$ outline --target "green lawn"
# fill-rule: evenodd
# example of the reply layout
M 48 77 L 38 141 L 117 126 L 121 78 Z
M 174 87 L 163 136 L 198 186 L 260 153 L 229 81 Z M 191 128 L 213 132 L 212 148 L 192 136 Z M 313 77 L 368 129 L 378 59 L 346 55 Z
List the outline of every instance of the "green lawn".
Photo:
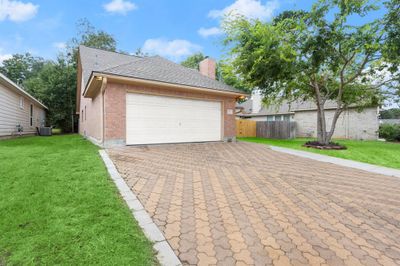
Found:
M 239 140 L 260 143 L 306 151 L 352 160 L 388 167 L 400 169 L 400 143 L 393 143 L 377 141 L 364 141 L 342 140 L 336 140 L 334 141 L 347 146 L 348 150 L 319 150 L 311 148 L 301 147 L 305 142 L 312 139 L 299 138 L 291 140 L 263 139 L 264 138 L 239 138 Z
M 0 265 L 150 265 L 157 264 L 151 244 L 133 219 L 129 210 L 120 197 L 108 174 L 95 146 L 76 135 L 47 137 L 30 137 L 0 141 Z

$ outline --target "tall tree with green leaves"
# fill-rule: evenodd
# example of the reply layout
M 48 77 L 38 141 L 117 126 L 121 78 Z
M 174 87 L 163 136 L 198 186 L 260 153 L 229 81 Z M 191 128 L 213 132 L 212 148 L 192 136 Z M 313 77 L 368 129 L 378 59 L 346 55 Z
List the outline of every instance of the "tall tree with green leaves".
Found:
M 22 85 L 28 79 L 34 76 L 38 73 L 45 63 L 44 59 L 40 57 L 35 57 L 28 53 L 23 54 L 15 54 L 9 59 L 7 59 L 2 62 L 2 66 L 0 66 L 0 72 L 16 83 Z
M 49 107 L 49 110 L 47 114 L 47 123 L 60 129 L 64 132 L 73 132 L 74 120 L 76 85 L 76 70 L 73 64 L 68 61 L 71 59 L 60 55 L 55 62 L 47 62 L 40 71 L 37 76 L 33 77 L 26 81 L 26 86 L 31 93 Z
M 385 5 L 388 11 L 385 17 L 384 24 L 385 22 L 385 29 L 387 32 L 387 36 L 385 45 L 383 51 L 385 61 L 389 63 L 389 70 L 391 74 L 395 76 L 396 81 L 399 83 L 400 81 L 400 27 L 400 0 L 390 0 L 385 2 Z M 394 102 L 397 102 L 400 107 L 400 89 L 394 91 L 395 96 Z
M 382 87 L 396 86 L 391 77 L 385 71 L 388 66 L 381 53 L 388 35 L 384 25 L 384 18 L 379 18 L 360 25 L 349 23 L 349 17 L 365 17 L 368 13 L 380 8 L 366 0 L 321 0 L 312 6 L 311 12 L 289 12 L 270 22 L 265 23 L 258 20 L 247 20 L 241 16 L 224 21 L 224 28 L 226 35 L 224 43 L 229 49 L 228 60 L 230 64 L 231 77 L 235 77 L 248 87 L 260 90 L 263 95 L 265 104 L 297 100 L 311 100 L 316 104 L 318 141 L 323 144 L 329 144 L 334 133 L 337 121 L 343 111 L 349 107 L 356 106 L 361 110 L 366 107 L 380 103 L 384 97 Z M 327 120 L 324 107 L 327 101 L 334 101 L 336 105 L 333 117 Z

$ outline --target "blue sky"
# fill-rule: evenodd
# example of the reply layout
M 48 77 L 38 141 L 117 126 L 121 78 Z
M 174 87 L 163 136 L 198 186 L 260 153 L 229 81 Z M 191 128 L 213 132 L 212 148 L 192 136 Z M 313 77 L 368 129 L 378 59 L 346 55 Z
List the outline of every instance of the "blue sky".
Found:
M 184 0 L 179 1 L 167 0 L 105 0 L 101 1 L 87 0 L 0 0 L 0 61 L 15 53 L 29 52 L 35 55 L 50 59 L 54 59 L 67 41 L 76 35 L 76 23 L 79 19 L 86 18 L 97 28 L 104 30 L 114 36 L 117 41 L 119 49 L 129 52 L 134 52 L 137 48 L 141 48 L 146 52 L 163 56 L 178 62 L 194 52 L 200 51 L 219 60 L 223 51 L 219 26 L 221 17 L 225 13 L 230 11 L 240 13 L 252 18 L 257 18 L 267 21 L 284 10 L 296 8 L 307 9 L 311 8 L 312 1 L 302 0 L 270 0 L 266 1 L 252 0 L 200 0 L 196 1 Z

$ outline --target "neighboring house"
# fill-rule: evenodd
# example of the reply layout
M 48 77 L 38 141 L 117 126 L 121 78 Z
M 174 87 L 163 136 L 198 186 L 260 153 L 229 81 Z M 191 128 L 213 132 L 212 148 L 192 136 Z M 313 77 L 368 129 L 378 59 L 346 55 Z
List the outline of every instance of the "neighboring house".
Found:
M 0 138 L 5 138 L 18 135 L 27 135 L 36 133 L 36 127 L 44 126 L 45 122 L 47 107 L 29 94 L 12 81 L 2 74 L 0 72 Z M 20 133 L 18 128 L 24 129 Z
M 250 99 L 238 105 L 239 112 L 237 114 L 237 118 L 249 119 L 259 121 L 296 121 L 296 137 L 316 137 L 317 133 L 317 112 L 315 103 L 298 101 L 290 103 L 286 102 L 279 105 L 265 107 L 262 103 L 262 97 L 256 90 L 252 95 Z M 353 107 L 343 111 L 337 122 L 335 132 L 333 137 L 336 138 L 365 140 L 374 140 L 378 138 L 379 121 L 378 123 L 379 108 L 375 107 L 365 108 L 362 112 L 358 112 L 357 108 Z M 335 110 L 336 104 L 333 102 L 327 102 L 325 105 L 325 113 L 329 129 Z
M 77 109 L 79 116 L 79 132 L 100 146 L 167 143 L 197 142 L 231 140 L 235 139 L 235 107 L 237 99 L 245 96 L 243 93 L 225 84 L 215 80 L 215 62 L 208 57 L 200 65 L 200 71 L 187 68 L 158 56 L 144 57 L 128 55 L 80 46 L 78 60 Z

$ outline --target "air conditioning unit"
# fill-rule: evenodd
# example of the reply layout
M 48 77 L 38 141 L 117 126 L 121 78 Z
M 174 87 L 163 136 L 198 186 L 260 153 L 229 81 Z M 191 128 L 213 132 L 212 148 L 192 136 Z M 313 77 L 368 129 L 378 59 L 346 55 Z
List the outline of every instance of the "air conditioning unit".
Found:
M 40 127 L 39 130 L 39 135 L 42 136 L 51 136 L 52 134 L 52 127 Z

